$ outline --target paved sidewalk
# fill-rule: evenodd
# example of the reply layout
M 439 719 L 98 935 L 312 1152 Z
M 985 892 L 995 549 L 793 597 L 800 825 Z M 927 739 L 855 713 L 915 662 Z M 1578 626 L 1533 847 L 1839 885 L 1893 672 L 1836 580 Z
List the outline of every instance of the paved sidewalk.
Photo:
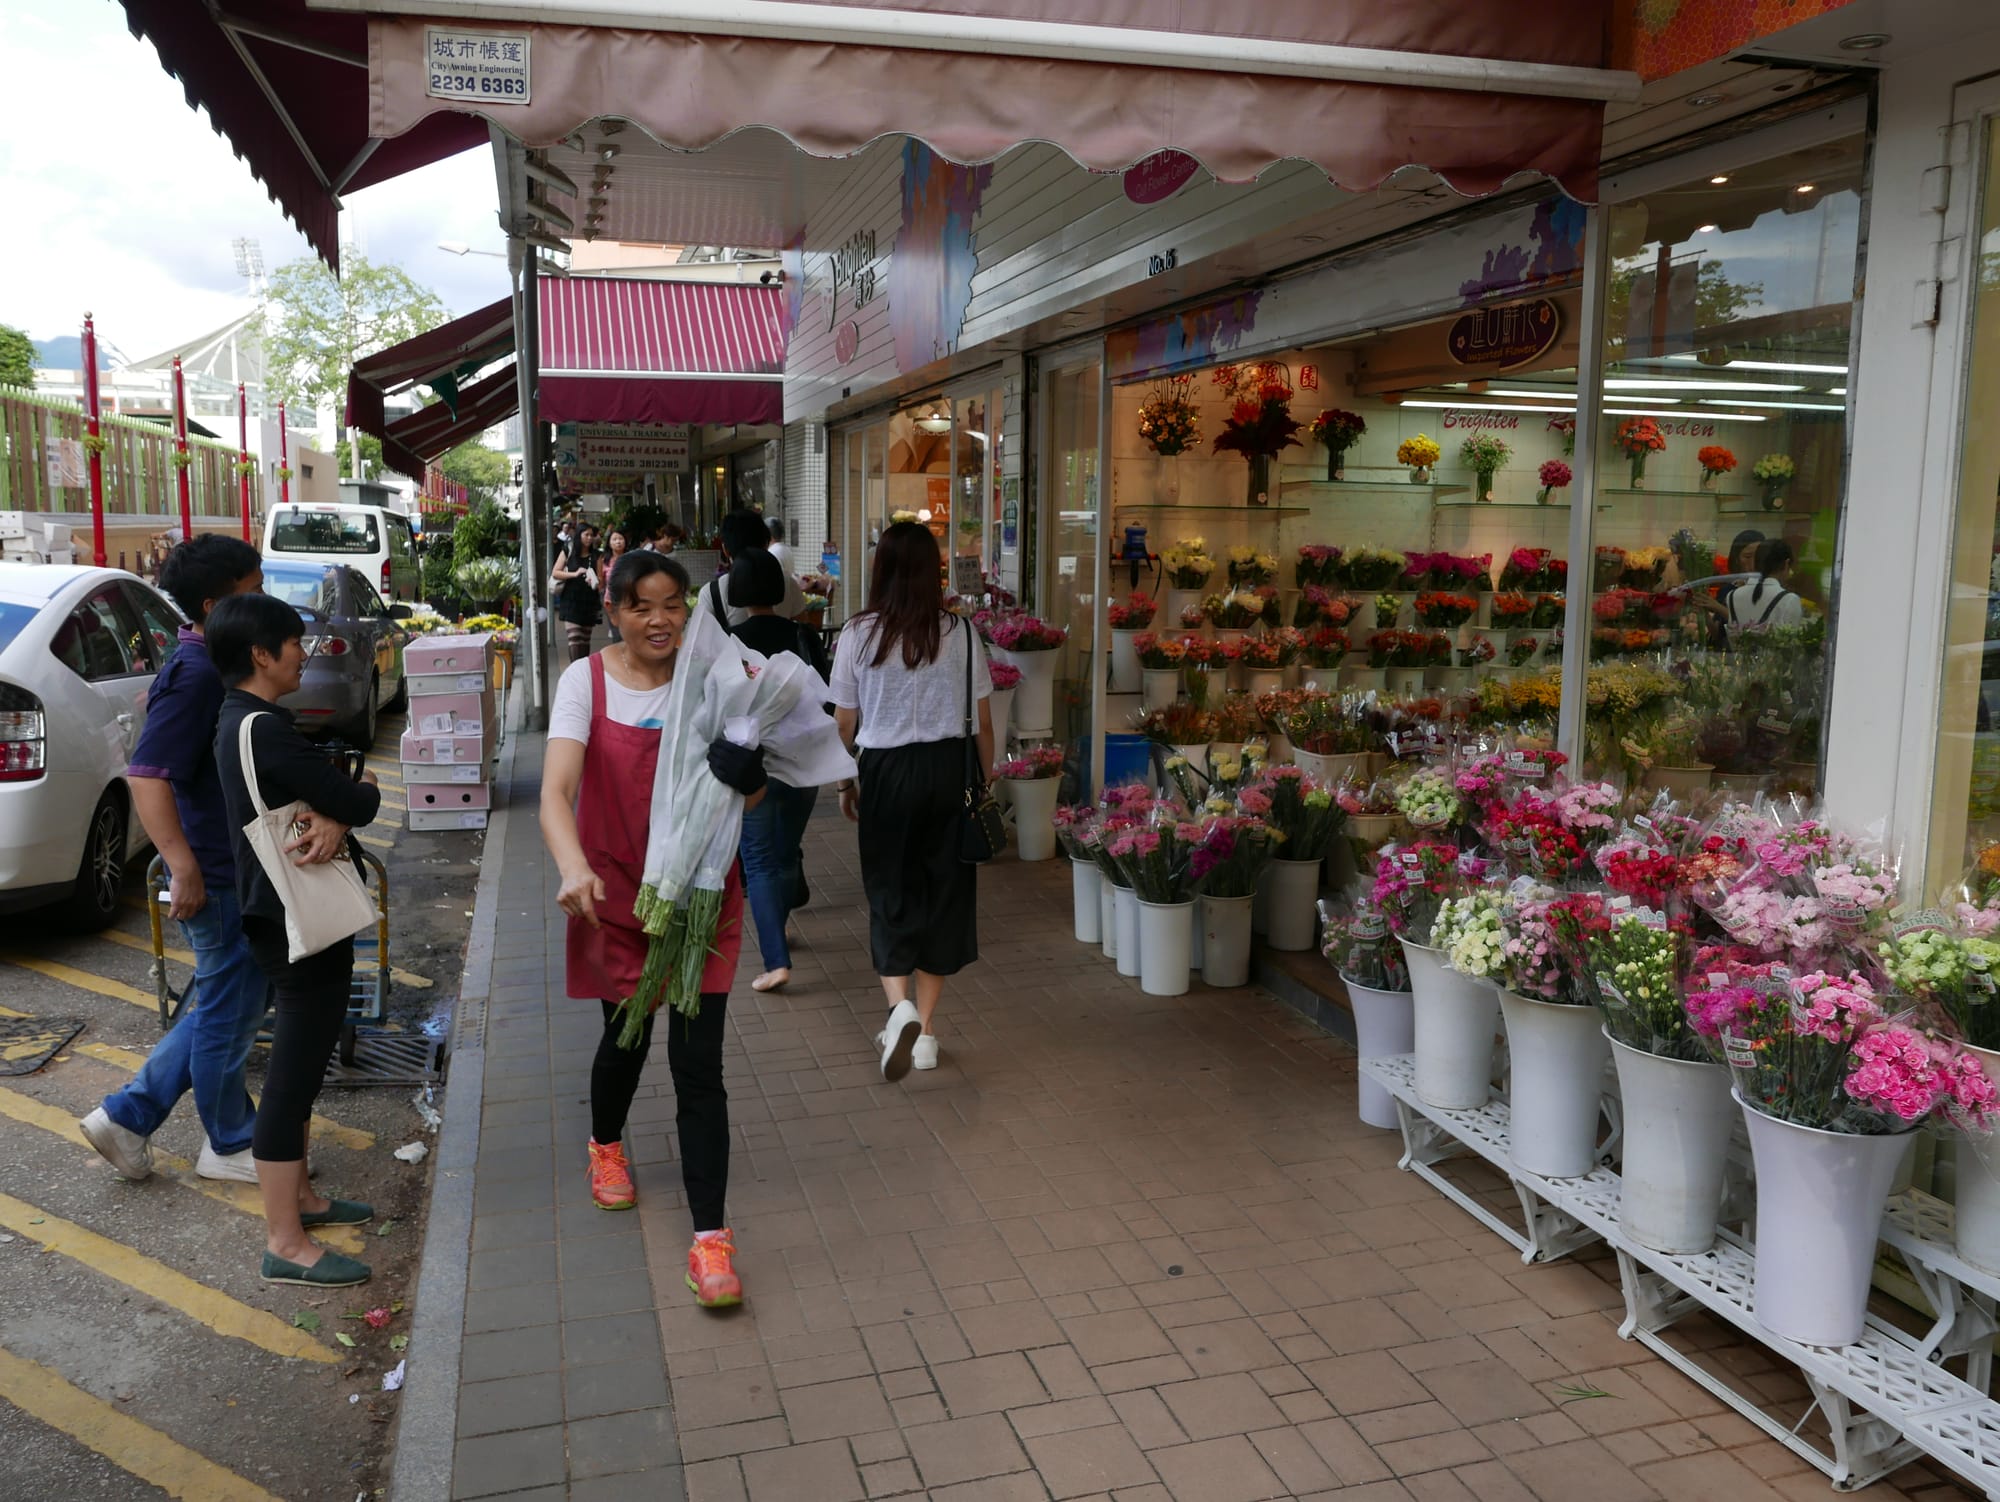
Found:
M 1833 1495 L 1825 1477 L 1640 1348 L 1616 1338 L 1616 1264 L 1603 1255 L 1534 1268 L 1417 1179 L 1396 1170 L 1396 1140 L 1355 1122 L 1352 1052 L 1257 990 L 1150 999 L 1070 934 L 1067 865 L 1003 862 L 981 873 L 982 961 L 953 982 L 940 1015 L 943 1066 L 893 1087 L 880 1081 L 870 1037 L 882 1021 L 850 826 L 821 817 L 807 840 L 814 904 L 796 917 L 795 977 L 784 994 L 754 995 L 755 943 L 746 943 L 726 1059 L 736 1146 L 730 1200 L 748 1304 L 726 1315 L 694 1308 L 682 1282 L 689 1228 L 673 1156 L 671 1086 L 657 1049 L 629 1133 L 642 1198 L 638 1215 L 606 1215 L 589 1205 L 582 1164 L 595 1007 L 562 998 L 562 924 L 533 819 L 541 747 L 527 735 L 517 748 L 494 950 L 452 1497 L 797 1502 L 925 1495 L 946 1502 L 1117 1497 L 1118 1502 L 1238 1502 L 1267 1497 L 1340 1497 L 1352 1502 L 1818 1501 Z M 1692 1323 L 1692 1337 L 1774 1396 L 1797 1390 L 1796 1378 L 1717 1327 Z M 1858 1495 L 1940 1502 L 1970 1495 L 1924 1466 Z

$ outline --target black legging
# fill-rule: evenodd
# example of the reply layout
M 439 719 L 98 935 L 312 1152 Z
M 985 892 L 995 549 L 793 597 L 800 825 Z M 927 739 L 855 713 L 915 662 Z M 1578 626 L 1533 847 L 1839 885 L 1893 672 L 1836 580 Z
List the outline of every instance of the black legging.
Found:
M 686 1192 L 695 1232 L 724 1228 L 729 1156 L 729 1119 L 722 1059 L 727 993 L 701 993 L 699 1011 L 691 1019 L 669 1011 L 667 1016 L 669 1065 L 676 1096 L 676 1122 Z M 614 1003 L 602 1004 L 605 1026 L 591 1070 L 592 1137 L 600 1144 L 619 1143 L 650 1047 L 657 1015 L 647 1020 L 639 1047 L 625 1050 L 616 1041 L 623 1022 Z
M 264 1088 L 253 1126 L 252 1158 L 270 1162 L 297 1162 L 305 1157 L 308 1122 L 349 1008 L 354 960 L 353 941 L 348 938 L 293 964 L 283 923 L 247 914 L 242 924 L 254 960 L 274 989 L 276 1017 Z

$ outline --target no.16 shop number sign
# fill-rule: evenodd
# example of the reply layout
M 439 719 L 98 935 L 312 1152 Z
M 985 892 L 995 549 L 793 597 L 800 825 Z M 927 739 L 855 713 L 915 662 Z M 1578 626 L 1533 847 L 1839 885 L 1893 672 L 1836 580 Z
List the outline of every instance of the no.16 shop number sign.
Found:
M 530 100 L 529 38 L 521 34 L 481 32 L 432 27 L 427 29 L 427 93 L 429 97 L 526 105 Z

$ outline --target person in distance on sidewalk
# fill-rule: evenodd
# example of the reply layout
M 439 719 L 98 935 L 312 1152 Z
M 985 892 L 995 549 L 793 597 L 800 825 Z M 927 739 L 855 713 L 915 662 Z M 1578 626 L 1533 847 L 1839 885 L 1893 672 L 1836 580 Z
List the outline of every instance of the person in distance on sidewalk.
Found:
M 566 991 L 572 999 L 600 1001 L 605 1025 L 591 1071 L 589 1170 L 592 1199 L 602 1210 L 632 1209 L 636 1196 L 623 1135 L 657 1020 L 649 1016 L 637 1048 L 621 1048 L 619 1002 L 635 993 L 650 942 L 635 909 L 649 840 L 651 797 L 681 640 L 689 620 L 692 589 L 683 565 L 665 554 L 634 550 L 613 569 L 609 592 L 620 641 L 566 668 L 551 707 L 540 807 L 543 840 L 562 877 L 557 903 L 568 916 Z M 728 1109 L 722 1062 L 727 994 L 740 952 L 744 895 L 740 864 L 733 864 L 726 882 L 715 945 L 701 972 L 699 1010 L 690 1018 L 671 1016 L 666 1029 L 682 1170 L 694 1231 L 685 1281 L 705 1308 L 740 1304 L 743 1296 L 725 1213 L 729 1150 Z M 761 754 L 718 740 L 709 750 L 710 769 L 755 808 L 762 799 L 765 779 Z
M 912 1069 L 935 1069 L 939 1051 L 933 1021 L 947 978 L 976 959 L 976 867 L 959 859 L 959 831 L 967 783 L 966 716 L 971 694 L 978 767 L 992 766 L 991 683 L 984 649 L 970 623 L 943 610 L 941 554 L 935 536 L 918 522 L 899 522 L 885 529 L 874 555 L 867 608 L 848 621 L 836 646 L 830 690 L 842 739 L 859 750 L 859 779 L 839 786 L 841 811 L 859 825 L 858 845 L 869 908 L 871 955 L 892 1011 L 878 1041 L 883 1078 L 894 1082 Z
M 229 825 L 212 745 L 226 689 L 209 655 L 202 627 L 215 604 L 228 595 L 262 590 L 261 558 L 248 542 L 204 533 L 175 547 L 160 570 L 159 583 L 194 624 L 181 628 L 177 647 L 148 690 L 148 713 L 126 774 L 134 810 L 170 872 L 169 911 L 196 960 L 190 1002 L 132 1080 L 79 1122 L 82 1135 L 127 1179 L 143 1180 L 152 1173 L 150 1139 L 183 1095 L 191 1091 L 205 1131 L 196 1171 L 202 1178 L 257 1182 L 250 1146 L 255 1108 L 245 1087 L 245 1066 L 269 1000 L 269 986 L 251 956 L 238 907 Z

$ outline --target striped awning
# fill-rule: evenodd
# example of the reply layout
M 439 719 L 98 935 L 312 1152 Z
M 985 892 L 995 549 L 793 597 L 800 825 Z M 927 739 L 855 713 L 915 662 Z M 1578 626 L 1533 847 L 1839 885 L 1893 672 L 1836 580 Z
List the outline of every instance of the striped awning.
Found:
M 456 405 L 461 389 L 489 365 L 514 353 L 515 343 L 513 300 L 505 297 L 488 306 L 361 359 L 351 368 L 348 386 L 346 423 L 378 438 L 385 438 L 389 424 L 384 399 L 425 385 L 449 405 Z
M 427 463 L 506 419 L 518 410 L 518 373 L 511 364 L 458 392 L 455 406 L 441 400 L 388 423 L 381 435 L 384 461 L 399 472 L 422 481 Z
M 755 424 L 783 422 L 784 292 L 780 287 L 571 276 L 540 278 L 538 416 L 544 422 L 592 421 L 637 424 Z

